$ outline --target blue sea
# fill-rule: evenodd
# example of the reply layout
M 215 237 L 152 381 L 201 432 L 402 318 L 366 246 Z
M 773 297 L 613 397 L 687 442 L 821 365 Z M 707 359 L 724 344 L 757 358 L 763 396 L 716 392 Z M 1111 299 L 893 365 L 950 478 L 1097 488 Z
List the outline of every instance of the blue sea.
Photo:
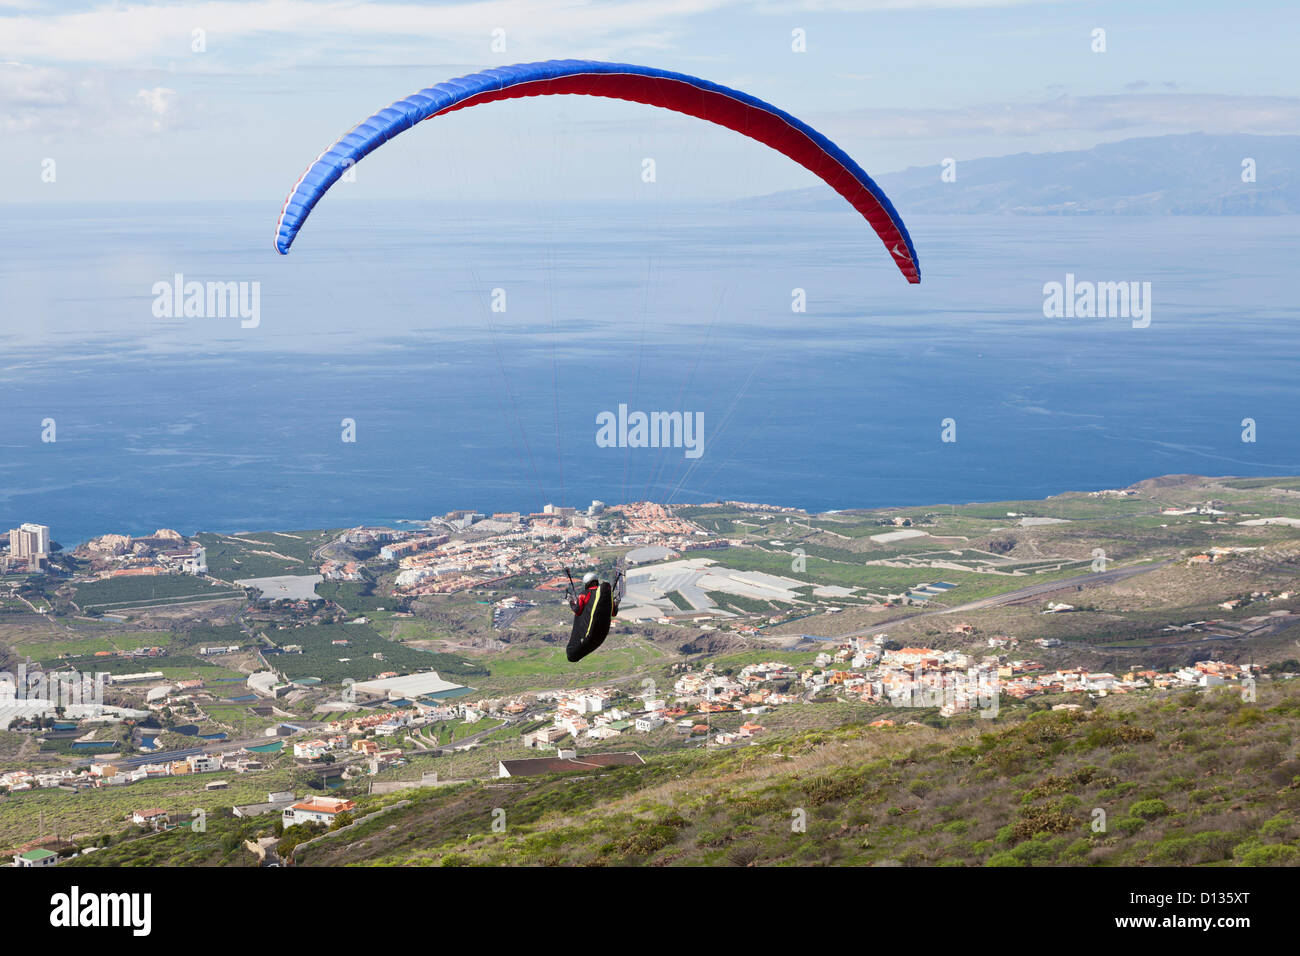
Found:
M 756 500 L 817 510 L 1026 498 L 1111 487 L 1166 473 L 1262 475 L 1300 471 L 1300 410 L 1295 399 L 1300 223 L 1296 218 L 908 217 L 924 280 L 910 287 L 857 215 L 700 206 L 326 202 L 286 258 L 272 250 L 276 203 L 160 205 L 10 205 L 0 210 L 7 229 L 0 264 L 0 526 L 39 521 L 66 547 L 103 532 L 290 530 L 421 519 L 456 508 L 535 511 L 547 502 Z M 703 455 L 688 459 L 684 449 L 598 447 L 596 416 L 619 409 L 703 413 Z M 1044 284 L 1076 280 L 1151 282 L 1150 327 L 1122 318 L 1044 318 Z M 178 274 L 187 281 L 259 283 L 258 325 L 245 329 L 237 317 L 160 317 L 155 289 Z M 1245 418 L 1255 420 L 1256 441 L 1241 441 Z M 956 442 L 941 441 L 944 419 L 954 420 Z M 355 442 L 343 442 L 345 418 L 355 423 Z

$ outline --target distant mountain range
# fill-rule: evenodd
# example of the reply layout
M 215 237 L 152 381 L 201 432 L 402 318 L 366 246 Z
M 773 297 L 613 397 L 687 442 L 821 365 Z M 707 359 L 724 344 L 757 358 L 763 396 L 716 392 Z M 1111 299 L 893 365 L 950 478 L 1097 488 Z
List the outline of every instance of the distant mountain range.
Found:
M 1007 213 L 1037 215 L 1276 215 L 1300 213 L 1300 136 L 1214 135 L 1196 133 L 1131 139 L 1078 151 L 1010 155 L 999 157 L 957 161 L 955 182 L 941 181 L 941 165 L 914 167 L 875 178 L 897 207 L 907 213 Z M 786 191 L 739 201 L 742 207 L 816 211 L 841 207 L 844 201 L 822 186 Z M 1256 182 L 1242 182 L 1243 160 L 1254 159 Z

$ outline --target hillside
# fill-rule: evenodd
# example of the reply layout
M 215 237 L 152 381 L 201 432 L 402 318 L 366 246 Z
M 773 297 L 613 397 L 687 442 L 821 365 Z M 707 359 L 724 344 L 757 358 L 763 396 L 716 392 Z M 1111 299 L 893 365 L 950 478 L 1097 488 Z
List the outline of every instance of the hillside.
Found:
M 1279 215 L 1300 213 L 1300 136 L 1209 135 L 1200 133 L 1129 139 L 1081 150 L 957 160 L 955 181 L 941 181 L 939 164 L 880 175 L 876 181 L 904 214 L 1005 213 L 1047 215 Z M 787 191 L 738 202 L 741 207 L 811 211 L 840 209 L 844 202 L 824 186 L 808 189 Z M 1249 157 L 1256 161 L 1256 182 L 1242 182 L 1242 161 Z
M 63 837 L 60 850 L 99 847 L 65 865 L 257 865 L 247 841 L 262 840 L 303 866 L 510 863 L 605 864 L 1254 864 L 1296 861 L 1300 788 L 1300 660 L 1300 479 L 1162 475 L 1124 489 L 1066 492 L 1041 500 L 809 513 L 759 504 L 716 502 L 679 507 L 673 517 L 729 545 L 633 568 L 634 602 L 604 648 L 575 666 L 565 660 L 558 594 L 531 575 L 493 591 L 422 595 L 405 610 L 380 610 L 392 571 L 377 567 L 366 608 L 247 608 L 245 630 L 200 604 L 182 628 L 135 610 L 125 622 L 54 618 L 15 607 L 0 624 L 0 638 L 13 658 L 131 673 L 147 665 L 128 652 L 146 645 L 160 685 L 194 677 L 205 685 L 169 689 L 149 723 L 134 730 L 18 725 L 0 734 L 0 771 L 12 789 L 0 795 L 0 844 Z M 199 745 L 223 755 L 222 769 L 99 786 L 83 776 L 75 746 L 112 746 L 132 758 Z M 300 799 L 327 792 L 358 802 L 346 833 L 283 832 L 276 813 L 236 820 L 230 810 L 288 788 Z M 641 753 L 645 766 L 548 778 L 498 779 L 499 761 L 538 756 L 537 730 L 550 727 L 543 748 Z M 346 680 L 429 664 L 466 687 L 457 696 L 419 703 L 347 698 Z M 271 668 L 309 679 L 272 703 L 246 693 L 246 673 Z M 156 834 L 128 822 L 130 813 L 155 805 L 172 810 L 176 829 Z M 968 692 L 973 675 L 1001 681 L 997 710 Z M 126 682 L 113 699 L 142 706 L 150 683 Z M 902 707 L 937 679 L 954 694 Z M 195 839 L 185 808 L 206 809 L 206 837 Z M 327 737 L 329 753 L 298 755 L 292 745 Z M 278 752 L 252 746 L 285 720 Z M 209 645 L 248 644 L 237 652 L 198 656 Z M 232 770 L 252 753 L 264 769 Z
M 856 726 L 777 737 L 740 749 L 698 751 L 589 775 L 500 782 L 406 792 L 409 804 L 299 852 L 302 865 L 642 864 L 646 865 L 893 864 L 943 865 L 1294 864 L 1300 861 L 1300 762 L 1294 749 L 1300 727 L 1300 683 L 1265 683 L 1257 703 L 1242 702 L 1240 691 L 1182 692 L 1143 701 L 1110 698 L 1089 711 L 1022 711 L 995 722 L 972 718 L 946 726 Z M 505 833 L 492 833 L 493 811 L 504 810 Z M 1105 832 L 1092 832 L 1097 808 L 1105 813 Z M 806 812 L 806 833 L 791 829 L 801 811 Z

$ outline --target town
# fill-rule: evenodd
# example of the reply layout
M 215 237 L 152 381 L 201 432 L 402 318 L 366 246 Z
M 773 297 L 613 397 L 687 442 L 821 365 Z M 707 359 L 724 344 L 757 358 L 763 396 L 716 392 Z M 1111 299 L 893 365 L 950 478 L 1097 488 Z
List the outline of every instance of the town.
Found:
M 462 509 L 403 527 L 185 535 L 166 528 L 138 537 L 109 532 L 65 551 L 45 526 L 28 523 L 11 530 L 0 583 L 0 739 L 0 834 L 16 866 L 48 866 L 188 825 L 195 810 L 277 825 L 248 848 L 260 866 L 293 859 L 293 847 L 367 818 L 386 795 L 644 765 L 677 754 L 742 750 L 815 728 L 859 724 L 865 734 L 996 724 L 1020 712 L 1092 712 L 1114 700 L 1231 689 L 1245 699 L 1294 674 L 1286 641 L 1300 619 L 1294 563 L 1300 551 L 1286 496 L 1195 485 L 1176 494 L 1129 489 L 1051 499 L 1039 509 L 898 510 L 817 515 L 772 505 L 728 501 L 672 508 L 650 502 L 490 514 Z M 570 575 L 625 573 L 627 592 L 608 645 L 576 671 L 562 661 Z M 1157 520 L 1141 550 L 1129 550 L 1075 520 L 1082 509 Z M 41 797 L 36 831 L 5 813 Z M 1121 559 L 1098 563 L 1099 548 Z

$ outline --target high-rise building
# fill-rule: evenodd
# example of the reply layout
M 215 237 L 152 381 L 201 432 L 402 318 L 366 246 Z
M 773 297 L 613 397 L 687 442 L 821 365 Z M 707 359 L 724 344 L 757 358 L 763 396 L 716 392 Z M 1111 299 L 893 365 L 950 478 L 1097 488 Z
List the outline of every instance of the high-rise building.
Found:
M 21 530 L 37 536 L 36 549 L 36 553 L 46 555 L 50 554 L 50 531 L 49 527 L 32 523 L 25 523 L 21 526 Z
M 15 558 L 24 558 L 38 561 L 49 556 L 50 550 L 49 527 L 25 522 L 19 528 L 10 530 L 9 535 L 10 557 Z

